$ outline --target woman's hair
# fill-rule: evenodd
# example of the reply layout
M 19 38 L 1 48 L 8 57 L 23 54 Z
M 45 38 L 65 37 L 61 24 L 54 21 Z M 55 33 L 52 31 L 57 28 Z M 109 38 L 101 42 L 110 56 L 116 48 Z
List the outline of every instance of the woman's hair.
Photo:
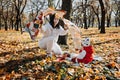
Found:
M 50 17 L 50 23 L 52 27 L 55 28 L 59 29 L 61 24 L 62 28 L 64 25 L 64 21 L 63 23 L 62 19 L 59 19 L 59 21 L 55 27 L 54 26 L 54 24 L 55 14 L 51 14 Z

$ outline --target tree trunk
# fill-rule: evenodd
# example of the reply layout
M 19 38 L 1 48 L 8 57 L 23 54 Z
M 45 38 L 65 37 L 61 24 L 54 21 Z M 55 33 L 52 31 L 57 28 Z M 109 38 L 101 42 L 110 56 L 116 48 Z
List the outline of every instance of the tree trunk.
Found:
M 19 27 L 22 27 L 20 26 L 21 24 L 20 25 L 21 16 L 20 15 L 22 14 L 27 2 L 27 0 L 17 0 L 17 3 L 16 0 L 14 0 L 15 8 L 17 15 L 16 13 L 16 17 L 15 30 L 18 31 L 19 31 Z M 23 3 L 25 5 L 20 5 Z M 21 28 L 20 30 L 22 30 Z M 22 6 L 22 7 L 21 8 L 21 6 Z
M 98 24 L 98 31 L 100 28 L 101 24 L 100 24 L 99 11 L 99 6 L 97 6 L 97 8 L 93 6 L 91 6 L 97 18 Z
M 89 18 L 88 21 L 88 29 L 91 25 L 91 18 Z
M 18 8 L 16 18 L 16 22 L 15 27 L 16 25 L 16 31 L 19 31 L 19 27 L 20 19 L 19 15 L 20 17 L 20 12 Z
M 110 27 L 110 18 L 107 18 L 107 27 Z
M 91 26 L 94 27 L 94 21 L 95 19 L 93 15 L 92 19 Z
M 0 13 L 0 31 L 1 29 L 1 25 L 2 27 L 1 23 L 2 24 L 1 19 L 2 18 Z
M 118 11 L 119 9 L 118 14 L 118 24 L 120 27 L 120 1 L 118 1 Z
M 5 31 L 9 30 L 8 29 L 8 26 L 6 21 L 4 22 L 5 26 Z
M 120 27 L 120 19 L 118 23 L 119 25 Z
M 110 11 L 107 17 L 107 27 L 111 27 L 110 26 L 111 21 L 110 23 L 111 18 L 111 15 L 112 11 Z
M 102 0 L 99 0 L 99 1 L 101 8 L 101 29 L 100 33 L 105 33 L 105 9 L 104 4 Z
M 19 20 L 16 20 L 15 29 L 17 31 L 19 31 Z
M 21 17 L 19 21 L 20 27 L 21 35 L 22 33 L 22 26 Z
M 99 15 L 97 15 L 98 25 L 98 30 L 100 30 L 101 26 Z
M 11 20 L 11 27 L 13 31 L 14 25 L 13 21 L 14 22 L 15 21 Z
M 87 22 L 86 11 L 87 5 L 86 7 L 87 1 L 88 0 L 85 0 L 85 4 L 83 5 L 85 5 L 84 10 L 84 20 L 83 18 L 84 24 L 84 29 L 88 29 Z
M 21 27 L 20 24 L 20 19 L 21 21 L 19 10 L 16 17 L 16 29 L 14 30 L 19 31 L 19 27 Z
M 115 18 L 115 27 L 118 27 L 117 22 L 118 24 L 117 18 Z
M 88 29 L 87 23 L 86 12 L 85 10 L 84 16 L 84 20 L 83 18 L 84 24 L 84 29 Z
M 64 18 L 69 19 L 70 19 L 70 14 L 72 6 L 72 1 L 70 0 L 62 0 L 62 10 L 63 10 L 67 11 L 66 16 L 65 14 Z M 59 36 L 58 43 L 58 44 L 67 45 L 67 35 L 63 36 Z
M 118 24 L 120 27 L 120 10 L 119 13 Z

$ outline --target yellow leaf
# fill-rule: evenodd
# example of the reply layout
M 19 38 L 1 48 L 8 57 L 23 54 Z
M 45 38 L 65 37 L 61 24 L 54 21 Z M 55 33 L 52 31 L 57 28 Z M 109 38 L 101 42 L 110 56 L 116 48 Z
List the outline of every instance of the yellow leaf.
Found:
M 51 62 L 51 57 L 47 57 L 46 60 L 46 62 Z
M 3 68 L 4 69 L 0 69 L 0 74 L 4 73 L 5 69 Z
M 56 56 L 54 54 L 52 57 L 52 60 L 56 60 Z
M 45 65 L 45 61 L 40 61 L 40 65 L 43 66 Z
M 119 71 L 115 71 L 114 75 L 116 75 L 114 76 L 120 78 L 120 72 Z
M 95 76 L 95 79 L 93 80 L 99 80 L 101 78 L 99 76 Z
M 10 75 L 8 73 L 5 78 L 5 80 L 10 80 Z
M 58 80 L 61 80 L 61 75 L 59 73 L 58 78 Z

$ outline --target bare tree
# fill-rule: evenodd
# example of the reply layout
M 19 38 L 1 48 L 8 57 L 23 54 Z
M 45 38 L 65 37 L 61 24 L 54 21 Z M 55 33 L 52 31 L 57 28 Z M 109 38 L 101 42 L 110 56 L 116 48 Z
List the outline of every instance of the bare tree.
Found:
M 17 31 L 19 31 L 19 26 L 21 31 L 22 31 L 21 19 L 21 15 L 23 12 L 27 2 L 27 0 L 13 0 L 15 8 L 16 14 L 17 12 L 16 16 L 15 29 Z
M 45 5 L 46 1 L 44 0 L 30 0 L 31 4 L 32 2 L 31 6 L 32 14 L 34 10 L 35 16 L 36 17 L 41 9 L 43 9 L 43 8 Z
M 94 13 L 95 13 L 96 17 L 97 17 L 98 25 L 98 29 L 100 29 L 101 25 L 99 14 L 99 5 L 96 5 L 94 1 L 91 5 L 92 8 Z
M 113 7 L 113 12 L 115 15 L 115 26 L 117 27 L 119 23 L 119 27 L 120 25 L 120 1 L 118 0 L 114 0 L 113 5 L 112 3 Z
M 85 1 L 84 5 L 82 0 L 82 5 L 84 16 L 83 14 L 84 19 L 83 17 L 84 26 L 84 29 L 88 29 L 87 18 L 87 13 L 86 15 L 87 11 L 86 12 L 87 8 L 87 0 L 85 0 Z
M 9 16 L 8 15 L 10 3 L 11 3 L 10 0 L 5 0 L 7 1 L 2 0 L 1 6 L 2 18 L 4 22 L 6 32 L 8 29 L 8 20 Z
M 28 21 L 32 21 L 34 18 L 35 20 L 35 18 L 39 13 L 42 9 L 43 10 L 48 7 L 48 0 L 29 0 L 27 5 L 26 6 L 25 11 L 26 9 L 25 13 L 27 13 L 28 19 Z
M 94 22 L 94 13 L 91 7 L 90 8 L 90 3 L 91 5 L 92 1 L 88 1 L 87 4 L 87 8 L 86 12 L 87 16 L 87 27 L 88 29 L 91 25 L 92 24 L 93 26 Z
M 100 5 L 101 9 L 101 26 L 100 33 L 105 33 L 105 9 L 104 5 L 103 0 L 99 0 Z
M 15 7 L 12 2 L 11 2 L 9 10 L 9 15 L 8 13 L 9 17 L 9 21 L 10 25 L 9 23 L 10 27 L 9 28 L 13 30 L 14 29 L 15 19 L 16 12 L 15 11 Z
M 74 17 L 74 21 L 77 21 L 74 23 L 78 24 L 78 25 L 83 27 L 83 25 L 85 29 L 89 29 L 87 28 L 90 27 L 91 24 L 93 27 L 94 23 L 94 19 L 95 21 L 94 14 L 95 16 L 94 12 L 91 7 L 92 5 L 91 4 L 95 2 L 91 0 L 81 0 L 78 2 L 74 3 L 74 5 L 72 9 L 72 16 L 74 16 L 73 19 Z M 93 8 L 94 8 L 94 7 L 93 6 Z
M 75 23 L 77 25 L 83 27 L 83 8 L 81 7 L 82 3 L 80 2 L 73 2 L 71 3 L 75 5 L 72 6 L 71 13 L 71 21 Z
M 109 0 L 105 0 L 105 5 L 106 13 L 107 23 L 107 27 L 109 27 L 111 22 L 110 23 L 111 19 L 112 9 L 111 5 L 112 6 L 110 1 Z

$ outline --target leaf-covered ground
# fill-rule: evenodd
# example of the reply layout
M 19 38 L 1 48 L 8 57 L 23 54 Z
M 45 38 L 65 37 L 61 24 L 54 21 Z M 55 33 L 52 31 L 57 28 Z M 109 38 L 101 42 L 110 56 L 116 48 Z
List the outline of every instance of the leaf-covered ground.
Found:
M 28 33 L 25 33 L 21 35 L 20 32 L 12 31 L 8 31 L 6 32 L 2 30 L 1 32 L 0 30 L 0 80 L 46 80 L 107 80 L 119 80 L 120 78 L 120 27 L 116 28 L 115 27 L 111 27 L 106 29 L 106 34 L 99 34 L 99 30 L 98 32 L 97 28 L 91 28 L 87 30 L 81 29 L 82 33 L 82 38 L 86 37 L 90 37 L 92 45 L 94 46 L 95 51 L 94 55 L 97 56 L 99 57 L 97 58 L 101 58 L 103 59 L 98 61 L 96 60 L 95 60 L 91 63 L 87 65 L 81 64 L 80 62 L 79 66 L 73 66 L 71 62 L 67 61 L 61 62 L 56 62 L 56 57 L 53 56 L 52 58 L 46 58 L 45 53 L 46 55 L 45 50 L 40 49 L 38 46 L 38 39 L 42 36 L 40 35 L 37 37 L 36 41 L 31 41 L 31 39 L 29 37 Z M 68 46 L 61 46 L 63 50 L 68 51 L 72 51 L 72 46 L 73 48 L 71 37 L 70 39 L 70 34 L 68 37 L 68 43 L 72 45 Z

